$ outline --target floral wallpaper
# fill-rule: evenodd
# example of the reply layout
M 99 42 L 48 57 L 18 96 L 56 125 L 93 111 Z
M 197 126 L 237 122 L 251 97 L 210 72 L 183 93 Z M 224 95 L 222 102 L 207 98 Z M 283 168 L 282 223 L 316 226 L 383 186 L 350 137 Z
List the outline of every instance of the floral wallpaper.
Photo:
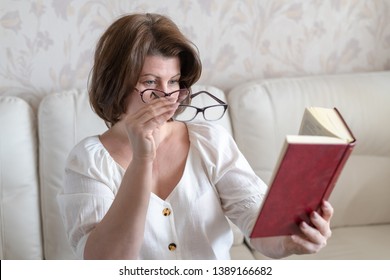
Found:
M 21 96 L 36 108 L 40 99 L 47 94 L 73 88 L 85 88 L 92 63 L 92 57 L 97 39 L 113 20 L 124 13 L 139 12 L 156 12 L 168 15 L 177 23 L 182 30 L 198 47 L 203 61 L 204 70 L 200 83 L 216 86 L 226 91 L 245 81 L 262 78 L 310 75 L 334 73 L 390 70 L 390 0 L 202 0 L 131 0 L 0 0 L 0 94 Z

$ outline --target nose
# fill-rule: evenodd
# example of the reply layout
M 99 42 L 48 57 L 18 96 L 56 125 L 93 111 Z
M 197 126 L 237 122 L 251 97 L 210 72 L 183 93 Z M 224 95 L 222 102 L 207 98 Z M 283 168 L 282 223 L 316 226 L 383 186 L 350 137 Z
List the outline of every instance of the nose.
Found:
M 172 94 L 166 97 L 169 101 L 174 102 L 176 102 L 178 98 L 177 94 L 175 93 L 173 94 Z
M 161 84 L 159 88 L 160 90 L 166 93 L 170 93 L 170 90 L 167 84 Z

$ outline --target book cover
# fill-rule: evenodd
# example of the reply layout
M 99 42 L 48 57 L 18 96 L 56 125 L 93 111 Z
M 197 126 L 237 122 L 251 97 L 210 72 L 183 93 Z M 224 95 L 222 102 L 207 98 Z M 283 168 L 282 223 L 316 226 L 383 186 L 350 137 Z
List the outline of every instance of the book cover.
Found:
M 269 189 L 250 237 L 264 237 L 296 234 L 300 232 L 298 225 L 301 221 L 305 221 L 310 224 L 309 215 L 313 210 L 318 210 L 323 200 L 328 200 L 340 174 L 355 145 L 355 140 L 344 142 L 339 139 L 327 141 L 325 136 L 323 142 L 319 141 L 311 142 L 309 136 L 302 141 L 287 137 L 276 171 L 273 176 L 272 182 Z

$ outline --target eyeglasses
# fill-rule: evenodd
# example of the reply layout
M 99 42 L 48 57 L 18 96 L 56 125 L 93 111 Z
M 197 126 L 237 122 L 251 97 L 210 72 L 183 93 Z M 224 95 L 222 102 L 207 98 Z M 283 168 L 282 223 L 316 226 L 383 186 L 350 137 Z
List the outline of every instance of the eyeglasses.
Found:
M 178 111 L 182 111 L 174 117 L 175 120 L 180 121 L 187 122 L 191 121 L 196 118 L 196 117 L 200 112 L 203 114 L 203 118 L 208 121 L 215 121 L 221 119 L 224 115 L 228 107 L 226 103 L 210 93 L 206 91 L 201 91 L 190 95 L 191 99 L 192 99 L 201 94 L 205 94 L 212 98 L 220 104 L 216 105 L 213 105 L 200 108 L 190 105 L 179 105 Z
M 172 93 L 166 93 L 163 91 L 156 89 L 146 89 L 140 92 L 137 88 L 136 90 L 140 93 L 141 98 L 144 103 L 149 103 L 153 100 L 157 98 L 169 97 L 172 96 L 176 98 L 176 102 L 181 102 L 185 100 L 189 95 L 189 90 L 185 88 L 170 92 Z

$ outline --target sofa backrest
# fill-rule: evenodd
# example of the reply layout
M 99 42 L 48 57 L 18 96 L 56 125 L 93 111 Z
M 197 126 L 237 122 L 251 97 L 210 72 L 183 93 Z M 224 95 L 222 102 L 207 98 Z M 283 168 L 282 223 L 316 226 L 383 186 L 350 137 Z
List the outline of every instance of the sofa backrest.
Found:
M 390 222 L 390 115 L 390 72 L 374 73 L 348 74 L 333 76 L 326 76 L 278 79 L 249 82 L 233 89 L 227 95 L 234 135 L 238 145 L 258 175 L 268 184 L 284 140 L 287 134 L 297 134 L 305 106 L 337 107 L 351 128 L 357 140 L 357 144 L 341 175 L 330 199 L 335 209 L 335 214 L 331 224 L 335 227 L 340 226 L 386 223 Z
M 62 186 L 65 163 L 67 157 L 70 151 L 79 141 L 88 136 L 102 133 L 107 129 L 106 125 L 92 110 L 89 103 L 88 94 L 86 90 L 73 90 L 49 95 L 43 99 L 39 106 L 38 117 L 39 143 L 39 167 L 41 191 L 44 246 L 44 255 L 45 259 L 74 259 L 75 257 L 68 243 L 64 228 L 57 204 L 56 198 Z M 208 91 L 223 100 L 226 100 L 223 92 L 215 87 L 197 85 L 192 88 L 193 92 L 204 90 Z M 210 104 L 210 99 L 206 96 L 202 95 L 194 99 L 193 105 L 201 107 Z M 217 121 L 231 133 L 231 127 L 228 111 L 223 118 Z M 203 117 L 199 114 L 196 118 L 200 119 Z
M 16 97 L 8 97 L 0 96 L 0 125 L 1 129 L 0 142 L 0 259 L 42 259 L 43 255 L 42 247 L 41 228 L 41 221 L 39 201 L 38 175 L 37 171 L 38 167 L 36 127 L 36 118 L 30 106 L 23 100 Z
M 89 135 L 99 134 L 106 129 L 105 123 L 94 114 L 89 106 L 88 95 L 86 91 L 70 90 L 72 91 L 51 94 L 44 98 L 40 104 L 38 112 L 39 150 L 39 170 L 41 194 L 41 200 L 44 246 L 44 259 L 74 259 L 75 257 L 68 243 L 57 204 L 56 198 L 61 188 L 62 184 L 66 158 L 69 152 L 75 144 L 85 137 Z

